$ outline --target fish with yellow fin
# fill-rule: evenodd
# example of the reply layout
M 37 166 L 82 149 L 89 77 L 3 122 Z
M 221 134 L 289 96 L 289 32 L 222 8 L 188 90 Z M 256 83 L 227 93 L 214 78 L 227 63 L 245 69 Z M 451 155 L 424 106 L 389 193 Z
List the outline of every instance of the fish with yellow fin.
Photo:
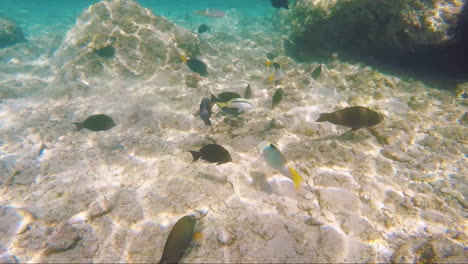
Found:
M 198 74 L 205 77 L 208 76 L 208 73 L 206 64 L 202 61 L 195 58 L 187 58 L 185 55 L 181 55 L 180 58 L 182 61 L 186 63 L 189 68 L 189 69 Z
M 291 179 L 294 183 L 296 189 L 299 189 L 301 183 L 303 179 L 292 167 L 287 164 L 288 163 L 278 148 L 273 144 L 267 141 L 261 141 L 257 147 L 261 155 L 269 166 L 279 172 L 283 175 Z
M 274 63 L 271 65 L 273 65 L 275 69 L 273 73 L 270 75 L 268 79 L 270 83 L 276 82 L 274 83 L 277 84 L 278 84 L 284 76 L 284 72 L 283 71 L 278 63 Z

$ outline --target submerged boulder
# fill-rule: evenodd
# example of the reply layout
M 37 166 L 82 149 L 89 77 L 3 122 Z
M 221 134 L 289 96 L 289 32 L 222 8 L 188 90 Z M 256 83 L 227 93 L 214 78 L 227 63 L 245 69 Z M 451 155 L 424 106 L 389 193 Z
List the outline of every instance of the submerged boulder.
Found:
M 464 0 L 333 0 L 306 0 L 297 2 L 291 9 L 288 19 L 292 29 L 291 38 L 298 51 L 312 52 L 318 55 L 326 55 L 330 53 L 343 50 L 348 51 L 361 52 L 370 56 L 378 55 L 382 53 L 397 53 L 413 51 L 418 46 L 439 45 L 451 41 L 451 30 L 455 25 L 463 6 Z
M 123 78 L 127 77 L 147 79 L 162 71 L 175 69 L 183 65 L 179 56 L 183 54 L 194 56 L 200 54 L 198 37 L 194 34 L 175 25 L 163 17 L 154 15 L 150 9 L 144 8 L 133 1 L 127 0 L 106 0 L 92 5 L 81 14 L 73 28 L 68 32 L 64 41 L 55 54 L 53 61 L 58 70 L 57 85 L 61 85 L 65 82 L 76 81 L 76 87 L 84 89 L 102 79 L 104 75 L 113 78 Z
M 11 20 L 0 16 L 0 48 L 2 48 L 18 43 L 26 41 L 26 40 L 22 31 L 20 27 L 17 25 Z

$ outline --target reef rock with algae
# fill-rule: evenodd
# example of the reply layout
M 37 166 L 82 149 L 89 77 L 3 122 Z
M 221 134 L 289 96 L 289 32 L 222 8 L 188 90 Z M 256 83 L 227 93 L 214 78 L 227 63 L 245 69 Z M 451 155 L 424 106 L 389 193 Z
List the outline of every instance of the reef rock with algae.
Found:
M 456 24 L 458 16 L 461 12 L 465 0 L 325 0 L 306 0 L 297 2 L 292 8 L 286 19 L 291 25 L 291 38 L 296 47 L 301 51 L 310 52 L 317 55 L 328 55 L 333 52 L 344 50 L 359 52 L 373 56 L 383 53 L 391 53 L 410 52 L 417 46 L 439 45 L 451 41 L 451 31 Z
M 178 27 L 163 17 L 154 15 L 150 9 L 144 8 L 133 1 L 125 0 L 106 0 L 90 6 L 78 19 L 73 29 L 68 32 L 66 37 L 56 53 L 54 58 L 54 62 L 59 71 L 55 84 L 59 85 L 65 81 L 70 84 L 70 80 L 76 81 L 75 86 L 85 89 L 92 84 L 96 85 L 103 76 L 136 78 L 147 79 L 156 77 L 159 73 L 180 67 L 181 63 L 180 58 L 181 54 L 195 55 L 199 53 L 199 41 L 196 35 L 184 29 Z M 107 52 L 99 52 L 107 49 Z

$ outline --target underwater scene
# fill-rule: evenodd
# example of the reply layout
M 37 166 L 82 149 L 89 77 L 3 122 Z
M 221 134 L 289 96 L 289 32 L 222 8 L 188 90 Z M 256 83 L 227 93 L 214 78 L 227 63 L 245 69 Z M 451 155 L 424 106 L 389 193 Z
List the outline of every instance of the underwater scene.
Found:
M 0 263 L 404 263 L 468 263 L 468 5 L 465 0 L 74 0 L 0 0 Z

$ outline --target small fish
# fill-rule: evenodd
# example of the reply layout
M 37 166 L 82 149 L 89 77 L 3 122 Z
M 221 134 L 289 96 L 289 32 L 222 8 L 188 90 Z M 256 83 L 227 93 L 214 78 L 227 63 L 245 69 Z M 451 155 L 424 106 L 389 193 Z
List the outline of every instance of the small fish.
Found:
M 275 82 L 275 84 L 278 84 L 284 76 L 284 74 L 279 64 L 277 63 L 273 63 L 273 65 L 275 69 L 274 73 L 272 73 L 269 77 L 269 81 L 271 82 Z
M 270 60 L 266 60 L 265 65 L 268 67 L 274 63 L 274 62 Z
M 267 164 L 272 168 L 276 170 L 293 181 L 296 189 L 299 189 L 301 183 L 303 179 L 292 167 L 288 166 L 286 160 L 280 151 L 276 146 L 271 143 L 266 141 L 262 141 L 257 146 L 261 156 L 262 156 Z
M 382 121 L 383 117 L 378 113 L 368 108 L 360 106 L 354 106 L 346 108 L 330 113 L 321 113 L 319 117 L 315 122 L 323 122 L 327 121 L 333 124 L 337 125 L 341 125 L 351 127 L 350 131 L 354 131 L 366 127 L 370 127 L 376 125 Z
M 188 151 L 192 154 L 193 160 L 193 162 L 197 161 L 200 158 L 207 161 L 211 163 L 217 163 L 217 165 L 230 162 L 232 161 L 232 159 L 229 153 L 226 149 L 219 145 L 215 144 L 208 144 L 202 148 L 198 151 Z
M 283 98 L 284 93 L 283 89 L 280 88 L 276 90 L 272 98 L 272 109 L 280 103 Z
M 238 114 L 242 113 L 242 112 L 250 110 L 255 108 L 253 104 L 246 100 L 241 98 L 236 98 L 226 102 L 217 102 L 218 107 L 222 108 L 228 108 L 228 110 L 231 110 L 236 109 L 237 113 Z
M 110 45 L 97 49 L 93 49 L 93 53 L 98 55 L 104 58 L 112 58 L 115 54 L 115 50 L 113 46 L 111 45 Z
M 217 97 L 212 94 L 211 95 L 211 99 L 212 103 L 220 102 L 222 103 L 227 102 L 233 99 L 237 98 L 241 98 L 241 97 L 238 93 L 234 92 L 221 92 Z
M 204 121 L 205 125 L 210 126 L 211 124 L 210 118 L 211 114 L 211 109 L 212 105 L 211 104 L 210 99 L 205 97 L 206 98 L 203 98 L 200 104 L 200 106 L 199 113 L 202 120 Z
M 314 70 L 311 75 L 313 79 L 317 79 L 320 75 L 322 71 L 322 65 L 320 62 L 320 65 L 316 68 Z
M 269 53 L 266 53 L 266 57 L 271 61 L 273 61 L 277 56 L 277 55 L 271 52 L 267 52 Z
M 197 73 L 202 76 L 208 76 L 208 73 L 206 64 L 200 60 L 192 58 L 188 59 L 184 56 L 181 56 L 181 60 L 185 62 L 189 68 L 191 70 L 196 73 Z
M 209 32 L 211 30 L 210 27 L 205 24 L 203 24 L 199 26 L 197 32 L 200 34 L 207 32 Z
M 116 126 L 115 122 L 112 119 L 112 118 L 106 115 L 102 114 L 98 114 L 96 115 L 92 115 L 87 118 L 84 122 L 78 123 L 74 123 L 77 127 L 77 131 L 82 130 L 80 129 L 85 128 L 92 131 L 103 131 L 108 130 Z
M 250 84 L 249 83 L 245 89 L 244 96 L 244 98 L 249 99 L 252 97 L 252 92 Z
M 189 247 L 193 237 L 196 221 L 196 217 L 188 215 L 179 219 L 173 227 L 170 232 L 166 241 L 162 256 L 159 263 L 178 263 L 183 256 L 187 248 Z
M 289 5 L 288 0 L 271 0 L 271 3 L 274 8 L 282 8 L 289 9 L 288 5 L 288 3 Z
M 224 17 L 225 13 L 222 11 L 214 9 L 207 8 L 207 9 L 195 11 L 194 13 L 198 15 L 206 16 L 210 17 L 221 18 L 219 17 Z

